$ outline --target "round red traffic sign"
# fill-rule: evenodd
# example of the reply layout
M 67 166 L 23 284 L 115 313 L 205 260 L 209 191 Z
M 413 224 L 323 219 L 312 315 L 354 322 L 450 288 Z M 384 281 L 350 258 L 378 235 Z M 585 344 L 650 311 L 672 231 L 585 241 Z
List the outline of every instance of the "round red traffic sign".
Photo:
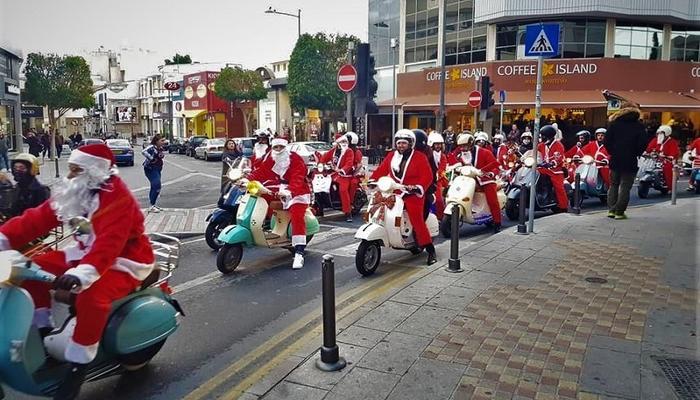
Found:
M 339 70 L 337 76 L 337 83 L 340 90 L 344 92 L 348 92 L 352 91 L 355 87 L 357 83 L 357 71 L 353 65 L 349 64 L 344 64 Z
M 479 107 L 482 99 L 481 94 L 479 91 L 475 90 L 471 92 L 470 91 L 468 98 L 468 105 L 474 108 Z

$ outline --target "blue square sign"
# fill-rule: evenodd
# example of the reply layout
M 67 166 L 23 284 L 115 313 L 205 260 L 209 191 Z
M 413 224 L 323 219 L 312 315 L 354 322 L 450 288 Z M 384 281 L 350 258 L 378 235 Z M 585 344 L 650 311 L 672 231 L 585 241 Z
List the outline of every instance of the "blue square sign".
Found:
M 525 56 L 533 56 L 552 57 L 559 54 L 559 38 L 560 28 L 559 24 L 534 24 L 526 26 L 525 49 Z

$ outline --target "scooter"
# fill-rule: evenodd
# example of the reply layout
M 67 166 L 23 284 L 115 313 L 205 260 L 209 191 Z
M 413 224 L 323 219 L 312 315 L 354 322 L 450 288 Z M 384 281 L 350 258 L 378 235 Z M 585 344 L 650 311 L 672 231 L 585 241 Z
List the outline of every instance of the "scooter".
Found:
M 311 184 L 313 195 L 312 207 L 315 215 L 323 217 L 325 208 L 329 208 L 337 210 L 341 210 L 342 206 L 338 190 L 338 186 L 333 180 L 334 171 L 330 166 L 322 163 L 318 163 L 315 169 L 311 171 Z M 352 215 L 358 215 L 367 202 L 367 195 L 359 186 L 354 194 L 352 205 Z
M 404 207 L 402 195 L 409 193 L 405 186 L 395 182 L 392 178 L 384 176 L 378 179 L 377 184 L 369 184 L 377 189 L 370 198 L 367 215 L 367 222 L 361 226 L 355 234 L 355 238 L 361 240 L 355 256 L 356 269 L 361 275 L 366 276 L 372 275 L 379 266 L 381 259 L 381 247 L 385 246 L 400 250 L 408 250 L 413 254 L 420 254 L 423 250 L 417 246 L 408 214 Z M 437 217 L 433 213 L 429 213 L 426 223 L 432 237 L 437 236 L 439 229 Z
M 1 386 L 5 385 L 24 394 L 49 397 L 53 395 L 66 375 L 69 364 L 64 359 L 63 354 L 75 327 L 75 316 L 69 315 L 59 330 L 55 330 L 42 340 L 37 327 L 33 325 L 34 303 L 28 292 L 19 286 L 24 281 L 52 282 L 57 278 L 17 251 L 10 250 L 0 252 L 0 399 L 5 397 Z M 93 381 L 129 371 L 141 369 L 158 353 L 168 337 L 175 332 L 179 324 L 178 318 L 185 315 L 177 301 L 168 294 L 167 283 L 178 263 L 180 243 L 177 239 L 164 235 L 152 234 L 154 238 L 168 242 L 152 241 L 157 259 L 155 269 L 138 290 L 126 297 L 115 302 L 103 334 L 96 358 L 89 364 L 86 381 Z M 55 291 L 54 296 L 55 301 L 70 304 L 75 301 L 75 295 L 66 291 Z M 91 228 L 86 219 L 81 218 L 73 233 L 89 234 Z M 158 277 L 161 272 L 166 273 L 163 278 Z
M 665 181 L 663 173 L 663 166 L 664 162 L 668 162 L 664 157 L 654 153 L 647 155 L 641 155 L 640 166 L 638 174 L 638 186 L 637 193 L 639 198 L 647 198 L 651 187 L 658 191 L 663 195 L 665 195 L 670 191 L 670 187 Z
M 277 200 L 268 201 L 261 195 L 274 195 L 273 186 L 265 187 L 262 183 L 255 181 L 246 183 L 246 193 L 240 200 L 236 218 L 236 224 L 226 227 L 217 238 L 223 245 L 219 250 L 216 261 L 218 270 L 225 274 L 232 273 L 238 266 L 242 259 L 244 246 L 249 247 L 256 246 L 272 248 L 285 248 L 292 252 L 294 251 L 291 241 L 291 220 L 288 211 L 284 210 L 281 201 Z M 312 239 L 313 235 L 319 232 L 319 222 L 308 207 L 305 215 L 307 243 Z M 264 224 L 269 207 L 274 211 L 269 222 L 269 229 L 265 229 Z
M 553 186 L 549 177 L 538 172 L 533 173 L 532 168 L 535 162 L 531 149 L 522 156 L 522 167 L 518 169 L 515 177 L 506 195 L 505 213 L 509 220 L 514 221 L 518 220 L 520 207 L 523 206 L 529 209 L 529 192 L 532 182 L 535 181 L 535 211 L 540 211 L 555 210 L 557 207 L 557 201 L 554 193 Z M 521 190 L 527 191 L 526 196 L 526 204 L 520 205 L 520 194 Z M 564 186 L 566 193 L 570 194 L 572 190 L 569 183 L 565 181 Z
M 205 232 L 205 240 L 208 246 L 214 250 L 219 250 L 223 244 L 217 238 L 224 228 L 235 223 L 239 200 L 243 196 L 243 192 L 239 186 L 235 183 L 251 170 L 250 160 L 245 157 L 240 157 L 229 164 L 229 169 L 227 173 L 227 177 L 229 181 L 224 187 L 221 195 L 217 203 L 217 208 L 205 218 L 208 223 Z
M 456 203 L 459 207 L 460 224 L 465 223 L 473 225 L 484 225 L 489 226 L 493 224 L 493 218 L 485 197 L 484 193 L 477 190 L 477 183 L 476 178 L 482 174 L 480 170 L 472 166 L 458 166 L 453 169 L 452 178 L 447 193 L 444 215 L 440 224 L 440 231 L 445 238 L 451 237 L 452 209 Z M 500 208 L 502 209 L 506 202 L 506 197 L 502 183 L 499 179 L 496 183 L 498 187 L 497 194 Z
M 599 173 L 598 165 L 605 165 L 605 162 L 595 160 L 591 155 L 585 155 L 578 160 L 578 165 L 575 171 L 580 175 L 580 184 L 579 209 L 581 206 L 585 198 L 598 198 L 603 205 L 607 204 L 607 191 L 608 189 Z M 569 200 L 573 208 L 574 205 L 574 198 L 573 193 Z M 571 179 L 575 179 L 575 176 Z

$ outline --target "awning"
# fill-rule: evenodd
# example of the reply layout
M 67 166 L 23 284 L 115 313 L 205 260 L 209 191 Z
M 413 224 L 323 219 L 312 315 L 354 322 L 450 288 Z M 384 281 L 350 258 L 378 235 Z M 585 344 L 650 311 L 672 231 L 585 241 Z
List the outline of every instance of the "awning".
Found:
M 184 111 L 180 112 L 181 116 L 182 116 L 188 119 L 195 118 L 207 112 L 205 111 L 207 110 L 182 110 Z
M 618 98 L 622 100 L 626 100 L 638 104 L 643 111 L 700 111 L 700 98 L 693 95 L 674 92 L 632 91 L 611 91 L 607 93 L 612 97 Z

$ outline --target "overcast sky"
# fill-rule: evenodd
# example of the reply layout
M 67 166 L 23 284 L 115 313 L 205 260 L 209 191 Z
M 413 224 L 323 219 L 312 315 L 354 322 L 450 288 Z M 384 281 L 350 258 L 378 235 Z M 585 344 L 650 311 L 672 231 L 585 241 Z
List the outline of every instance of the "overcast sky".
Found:
M 126 70 L 127 79 L 136 79 L 156 70 L 157 65 L 177 52 L 191 55 L 193 60 L 201 62 L 234 62 L 251 68 L 288 58 L 293 48 L 297 34 L 297 18 L 263 13 L 270 6 L 280 11 L 295 13 L 299 7 L 302 11 L 301 26 L 303 32 L 351 33 L 367 41 L 368 0 L 125 0 L 119 1 L 93 0 L 0 0 L 0 45 L 19 50 L 26 54 L 35 51 L 82 55 L 101 46 L 125 54 L 122 65 Z

